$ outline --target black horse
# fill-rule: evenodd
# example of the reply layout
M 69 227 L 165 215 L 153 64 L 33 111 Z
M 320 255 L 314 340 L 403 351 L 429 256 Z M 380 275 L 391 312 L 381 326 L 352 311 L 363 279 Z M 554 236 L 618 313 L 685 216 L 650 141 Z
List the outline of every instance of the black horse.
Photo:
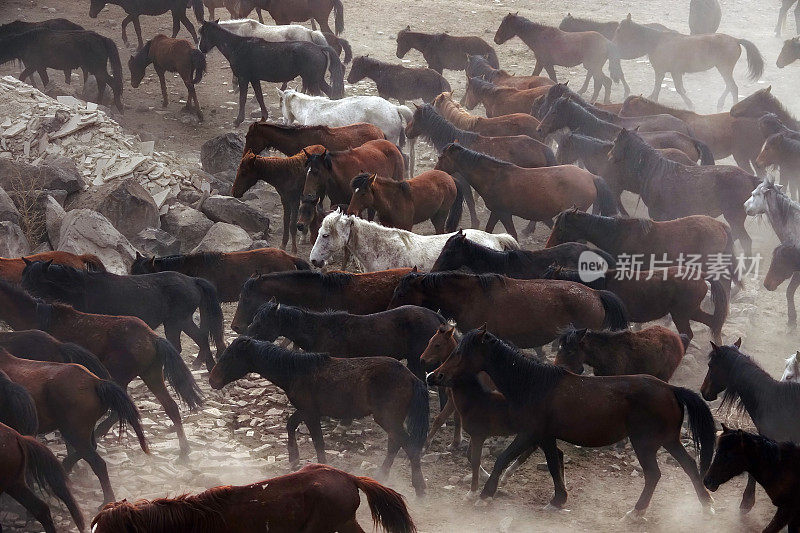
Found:
M 127 23 L 133 22 L 138 40 L 138 49 L 144 45 L 138 16 L 145 15 L 160 15 L 168 12 L 172 12 L 173 24 L 173 33 L 171 37 L 175 38 L 179 32 L 181 23 L 186 27 L 196 44 L 198 39 L 193 25 L 186 16 L 186 9 L 191 5 L 198 22 L 202 22 L 204 18 L 203 4 L 201 0 L 91 0 L 89 16 L 96 19 L 102 9 L 108 4 L 118 5 L 128 14 L 122 21 L 122 39 L 125 44 L 129 45 L 126 32 Z
M 256 97 L 260 105 L 263 120 L 267 119 L 268 113 L 264 103 L 260 82 L 263 80 L 273 82 L 287 82 L 301 76 L 304 91 L 314 95 L 324 94 L 331 98 L 340 98 L 344 96 L 344 68 L 335 50 L 329 46 L 322 47 L 313 43 L 296 41 L 280 42 L 268 42 L 262 39 L 237 36 L 221 27 L 217 22 L 207 21 L 201 25 L 199 49 L 206 54 L 216 46 L 227 59 L 239 86 L 239 112 L 235 123 L 237 127 L 244 119 L 244 107 L 247 95 L 248 84 L 252 85 Z M 331 86 L 325 79 L 326 68 L 331 72 Z
M 61 265 L 53 265 L 49 262 L 31 262 L 27 264 L 23 272 L 22 286 L 33 295 L 50 300 L 69 304 L 80 311 L 98 314 L 139 317 L 152 329 L 164 323 L 165 336 L 177 350 L 181 351 L 180 332 L 185 332 L 199 347 L 198 363 L 204 360 L 208 369 L 214 367 L 214 360 L 208 343 L 209 335 L 214 339 L 218 354 L 224 352 L 223 317 L 216 290 L 211 283 L 201 278 L 193 278 L 177 272 L 165 272 L 132 276 L 122 276 L 105 272 L 88 272 Z M 196 325 L 193 320 L 194 311 L 199 308 L 200 314 L 200 326 Z
M 56 18 L 38 22 L 29 22 L 18 20 L 0 26 L 0 38 L 25 32 L 33 29 L 44 28 L 56 31 L 84 30 L 85 28 L 66 19 L 60 18 Z M 71 69 L 64 69 L 65 83 L 71 84 Z M 84 69 L 83 73 L 84 81 L 85 82 L 89 74 Z M 46 85 L 43 79 L 42 84 Z

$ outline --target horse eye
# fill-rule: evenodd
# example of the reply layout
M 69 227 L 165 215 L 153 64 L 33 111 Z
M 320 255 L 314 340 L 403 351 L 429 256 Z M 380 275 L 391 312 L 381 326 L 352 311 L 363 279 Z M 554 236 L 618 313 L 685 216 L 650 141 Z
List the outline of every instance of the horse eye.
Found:
M 328 237 L 329 239 L 329 234 L 323 234 L 322 237 L 327 239 Z

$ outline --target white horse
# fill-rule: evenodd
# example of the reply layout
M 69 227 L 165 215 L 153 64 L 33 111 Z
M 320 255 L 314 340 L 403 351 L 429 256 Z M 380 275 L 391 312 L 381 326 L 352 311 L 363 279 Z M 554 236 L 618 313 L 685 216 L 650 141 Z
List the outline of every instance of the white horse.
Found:
M 270 42 L 301 41 L 307 41 L 325 47 L 329 46 L 327 40 L 321 31 L 308 29 L 304 26 L 296 24 L 286 25 L 266 25 L 252 19 L 242 19 L 222 20 L 218 22 L 223 28 L 237 35 L 244 37 L 254 37 L 263 39 Z
M 297 123 L 301 125 L 323 125 L 331 127 L 340 127 L 362 122 L 373 124 L 383 131 L 387 139 L 394 143 L 402 150 L 406 142 L 405 125 L 414 117 L 411 109 L 403 105 L 396 105 L 378 96 L 352 96 L 334 100 L 324 97 L 306 95 L 290 88 L 285 91 L 279 90 L 281 112 L 287 124 Z M 415 140 L 411 138 L 409 152 L 409 175 L 414 176 Z
M 790 199 L 783 191 L 783 186 L 775 183 L 772 178 L 765 178 L 752 192 L 750 198 L 743 204 L 747 215 L 754 216 L 765 214 L 781 243 L 800 246 L 800 204 Z
M 781 381 L 800 383 L 800 351 L 798 351 L 786 359 L 784 372 L 781 378 Z
M 355 259 L 361 270 L 366 272 L 405 267 L 416 267 L 422 271 L 430 271 L 446 242 L 454 233 L 424 236 L 409 231 L 386 227 L 337 210 L 327 215 L 323 220 L 315 243 L 310 254 L 310 260 L 314 266 L 323 267 L 335 253 L 346 248 Z M 491 234 L 478 230 L 468 229 L 463 231 L 470 240 L 496 250 L 520 249 L 516 239 L 507 234 Z

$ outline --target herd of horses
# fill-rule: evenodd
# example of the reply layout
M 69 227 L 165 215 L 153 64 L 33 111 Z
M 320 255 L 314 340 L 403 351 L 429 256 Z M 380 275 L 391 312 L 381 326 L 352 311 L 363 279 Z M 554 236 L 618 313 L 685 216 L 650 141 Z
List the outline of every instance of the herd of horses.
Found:
M 766 531 L 800 529 L 800 432 L 800 352 L 789 359 L 781 381 L 773 378 L 735 343 L 725 346 L 722 338 L 731 300 L 745 277 L 734 250 L 753 256 L 745 218 L 764 214 L 780 241 L 762 284 L 771 292 L 787 280 L 788 327 L 797 325 L 793 295 L 800 283 L 800 174 L 800 125 L 767 87 L 740 101 L 732 72 L 744 47 L 751 79 L 761 76 L 765 62 L 752 42 L 716 32 L 721 14 L 716 0 L 692 0 L 691 35 L 631 20 L 603 23 L 567 16 L 557 29 L 509 12 L 493 36 L 497 46 L 519 36 L 537 58 L 531 77 L 502 71 L 496 50 L 480 37 L 422 33 L 407 27 L 397 34 L 397 58 L 418 49 L 429 67 L 409 68 L 367 56 L 352 57 L 339 0 L 176 0 L 120 0 L 125 26 L 133 22 L 140 47 L 127 63 L 136 88 L 152 63 L 168 106 L 165 72 L 177 72 L 188 89 L 187 107 L 203 119 L 194 86 L 206 71 L 206 53 L 217 47 L 230 64 L 241 100 L 236 125 L 242 124 L 249 85 L 261 108 L 262 120 L 250 125 L 231 195 L 241 197 L 261 179 L 278 192 L 283 208 L 282 248 L 297 253 L 297 231 L 314 243 L 307 261 L 278 249 L 136 258 L 126 275 L 110 273 L 96 256 L 55 252 L 0 260 L 0 320 L 12 329 L 0 335 L 0 489 L 23 505 L 50 532 L 56 530 L 48 506 L 30 486 L 45 488 L 65 504 L 79 531 L 87 527 L 66 476 L 84 458 L 100 482 L 105 506 L 90 523 L 94 531 L 255 531 L 363 531 L 355 519 L 360 490 L 366 494 L 373 520 L 391 533 L 417 530 L 401 495 L 371 479 L 328 468 L 322 418 L 348 422 L 370 416 L 387 434 L 386 455 L 377 475 L 385 480 L 401 448 L 409 459 L 412 485 L 419 497 L 428 490 L 421 458 L 446 420 L 454 419 L 453 449 L 469 434 L 470 493 L 479 492 L 484 442 L 492 436 L 514 437 L 497 458 L 479 497 L 492 498 L 503 480 L 541 447 L 555 489 L 548 508 L 563 508 L 567 499 L 562 441 L 591 449 L 629 439 L 643 473 L 644 487 L 628 517 L 644 516 L 661 475 L 657 454 L 663 447 L 685 472 L 702 507 L 713 512 L 710 492 L 743 471 L 750 475 L 740 509 L 752 509 L 758 482 L 778 508 Z M 191 452 L 179 409 L 165 382 L 190 410 L 203 404 L 203 395 L 181 353 L 183 332 L 198 346 L 194 368 L 205 366 L 210 387 L 220 390 L 253 372 L 283 391 L 294 409 L 285 424 L 291 470 L 299 468 L 298 426 L 306 424 L 319 464 L 248 486 L 225 486 L 175 498 L 117 502 L 97 441 L 115 425 L 131 427 L 142 452 L 151 453 L 139 411 L 125 389 L 140 377 L 175 426 L 180 460 Z M 23 79 L 38 73 L 46 85 L 48 68 L 97 76 L 99 96 L 109 84 L 121 112 L 122 66 L 114 41 L 62 19 L 0 26 L 0 62 L 23 61 Z M 658 104 L 658 93 L 667 72 L 688 108 L 682 75 L 717 68 L 733 103 L 729 112 L 703 114 Z M 668 384 L 694 338 L 691 322 L 707 325 L 712 340 L 706 375 L 699 392 Z M 648 56 L 657 80 L 651 97 L 630 96 L 621 61 Z M 722 395 L 722 406 L 747 411 L 759 434 L 718 427 L 708 403 Z M 173 14 L 173 35 L 143 40 L 139 15 Z M 527 221 L 526 235 L 542 222 L 551 232 L 543 249 L 522 250 L 513 216 Z M 280 108 L 286 124 L 269 123 L 260 81 L 280 82 Z M 435 168 L 414 173 L 416 138 L 428 140 L 436 154 Z M 556 80 L 555 66 L 586 68 L 584 85 L 576 92 Z M 68 447 L 62 462 L 34 437 L 57 429 Z M 374 80 L 380 96 L 345 96 L 345 83 Z M 621 199 L 625 191 L 637 195 L 650 217 L 631 218 Z M 443 71 L 464 70 L 467 90 L 458 102 Z M 239 336 L 227 345 L 222 302 L 237 302 L 230 328 Z M 800 45 L 791 38 L 777 60 L 781 69 L 800 56 Z M 581 274 L 588 253 L 608 268 L 590 280 Z M 638 276 L 628 276 L 623 259 L 640 256 L 649 261 Z M 430 425 L 429 387 L 437 388 L 441 409 Z M 610 86 L 619 81 L 626 91 L 624 103 L 610 103 Z M 697 461 L 682 442 L 685 415 Z M 224 8 L 240 20 L 212 21 L 216 8 Z M 489 213 L 480 231 L 475 192 Z M 434 235 L 414 233 L 415 226 L 430 221 Z M 636 326 L 669 317 L 676 331 L 660 325 Z M 107 2 L 91 0 L 90 16 L 96 17 Z M 183 24 L 198 45 L 176 37 Z M 279 26 L 264 26 L 261 10 L 268 11 Z M 201 24 L 198 33 L 185 13 L 190 7 Z M 472 227 L 460 230 L 465 203 Z M 767 171 L 776 166 L 787 191 Z M 342 259 L 342 270 L 317 271 Z M 321 31 L 292 23 L 315 20 Z M 303 91 L 285 88 L 299 76 Z M 732 155 L 737 166 L 715 163 Z M 245 18 L 255 8 L 262 23 Z M 482 104 L 486 117 L 469 112 Z M 507 233 L 492 233 L 499 221 Z

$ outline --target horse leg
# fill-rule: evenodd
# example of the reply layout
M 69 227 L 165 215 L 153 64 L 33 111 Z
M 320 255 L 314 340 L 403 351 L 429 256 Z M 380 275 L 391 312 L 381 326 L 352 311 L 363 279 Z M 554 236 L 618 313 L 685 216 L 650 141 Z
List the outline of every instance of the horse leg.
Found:
M 548 506 L 556 508 L 561 508 L 567 500 L 567 493 L 564 481 L 563 452 L 557 447 L 557 443 L 555 439 L 547 439 L 541 442 L 541 447 L 544 453 L 549 471 L 553 480 L 555 493 Z
M 56 533 L 56 529 L 52 519 L 51 513 L 48 505 L 37 496 L 29 487 L 22 483 L 18 483 L 6 488 L 5 492 L 12 498 L 22 505 L 25 509 L 39 521 L 46 533 Z
M 549 64 L 544 66 L 545 71 L 547 72 L 549 77 L 555 82 L 557 82 L 557 79 L 556 72 L 553 65 Z
M 154 364 L 148 373 L 140 376 L 147 387 L 154 395 L 163 408 L 168 417 L 172 421 L 178 437 L 180 450 L 179 459 L 183 459 L 187 458 L 190 451 L 190 447 L 184 431 L 178 406 L 169 394 L 163 379 L 163 370 L 160 365 Z
M 165 80 L 165 71 L 163 68 L 155 67 L 154 68 L 159 78 L 162 95 L 162 107 L 165 108 L 168 106 L 168 101 L 167 88 Z
M 175 39 L 180 30 L 180 25 L 181 21 L 180 16 L 177 10 L 172 10 L 172 23 L 173 21 L 172 28 L 173 32 L 171 37 Z
M 746 215 L 743 210 L 742 212 L 723 213 L 723 216 L 728 223 L 731 230 L 731 233 L 734 239 L 739 241 L 746 257 L 752 258 L 752 240 L 747 231 L 744 224 L 745 223 Z
M 21 81 L 23 81 L 29 76 L 31 76 L 34 71 L 32 68 L 26 66 L 20 74 L 19 78 L 17 78 Z M 42 78 L 42 82 L 44 86 L 44 78 Z M 31 83 L 33 86 L 33 79 L 31 79 Z M 41 71 L 40 73 L 39 71 L 40 75 L 41 77 Z
M 683 84 L 682 73 L 677 73 L 673 72 L 672 74 L 674 83 L 676 90 L 683 100 L 686 105 L 690 110 L 694 108 L 693 102 L 689 98 L 686 92 L 685 88 Z
M 713 330 L 711 331 L 714 342 L 718 343 L 718 344 L 722 342 L 721 331 L 714 331 L 714 319 L 713 315 L 708 313 L 704 311 L 698 306 L 692 313 L 690 319 L 694 321 L 703 323 Z
M 796 508 L 792 505 L 783 505 L 778 507 L 772 519 L 762 532 L 767 533 L 778 533 L 789 524 L 789 521 L 793 519 L 797 512 Z
M 327 464 L 327 460 L 326 455 L 323 435 L 319 416 L 307 416 L 303 418 L 308 429 L 312 439 L 313 444 L 315 448 L 318 463 Z
M 138 41 L 138 46 L 137 50 L 142 48 L 144 43 L 143 41 L 141 28 L 139 19 L 138 15 L 134 16 L 132 20 L 137 37 Z
M 179 14 L 180 21 L 191 35 L 195 44 L 197 44 L 199 40 L 193 25 L 186 15 L 185 11 Z
M 446 210 L 441 210 L 434 214 L 430 219 L 435 229 L 435 234 L 443 234 L 445 231 L 445 225 L 446 219 L 448 214 Z
M 209 335 L 210 325 L 205 323 L 201 320 L 199 328 L 194 322 L 191 316 L 184 321 L 182 329 L 195 343 L 199 347 L 199 352 L 193 366 L 199 365 L 205 362 L 206 369 L 210 372 L 215 365 L 215 361 L 211 351 L 209 340 Z M 224 349 L 220 350 L 219 343 L 217 346 L 218 355 L 221 355 Z
M 518 239 L 518 235 L 515 228 L 513 221 L 513 217 L 511 213 L 504 213 L 500 215 L 500 220 L 508 233 L 516 240 Z
M 599 70 L 602 82 L 604 89 L 604 103 L 608 104 L 611 103 L 610 95 L 612 86 L 612 82 L 611 78 L 605 75 L 602 71 L 602 69 Z
M 197 96 L 196 91 L 194 84 L 190 80 L 187 84 L 187 88 L 189 93 L 189 99 L 194 100 L 194 108 L 199 121 L 201 122 L 205 120 L 204 119 Z
M 262 120 L 266 121 L 268 117 L 268 112 L 265 105 L 263 97 L 262 89 L 260 84 L 260 80 L 251 80 L 251 84 L 254 90 L 255 95 L 258 102 L 260 106 L 262 114 Z
M 486 436 L 481 436 L 471 435 L 469 450 L 469 459 L 471 470 L 471 477 L 470 494 L 477 493 L 480 475 L 482 451 Z
M 261 8 L 256 8 L 256 11 L 259 22 L 263 24 L 264 22 L 263 16 Z
M 763 179 L 764 170 L 755 169 L 752 167 L 750 157 L 737 153 L 732 154 L 732 155 L 737 165 L 744 170 L 749 173 L 754 174 Z
M 624 92 L 624 98 L 627 98 L 630 94 L 630 88 L 625 78 L 624 73 L 621 72 L 620 78 L 620 82 L 623 86 Z
M 359 525 L 355 517 L 354 517 L 346 523 L 339 525 L 336 531 L 339 533 L 366 533 L 364 529 Z
M 125 45 L 129 47 L 129 42 L 127 36 L 126 30 L 126 26 L 133 20 L 133 15 L 127 15 L 122 21 L 121 25 L 122 35 L 122 39 Z
M 379 481 L 387 478 L 395 458 L 401 447 L 401 440 L 400 440 L 391 434 L 389 434 L 388 438 L 387 453 L 379 474 Z
M 794 12 L 794 16 L 796 25 L 796 32 L 800 32 L 800 2 L 796 4 Z
M 532 74 L 534 76 L 539 76 L 543 69 L 544 65 L 540 60 L 536 59 L 535 58 L 535 63 L 534 68 Z
M 490 215 L 487 221 L 484 231 L 488 233 L 492 233 L 494 228 L 499 220 L 499 217 L 494 211 L 490 211 Z
M 712 502 L 711 497 L 703 484 L 696 462 L 688 453 L 678 438 L 671 442 L 664 444 L 664 447 L 683 469 L 690 479 L 696 492 L 698 498 L 703 506 L 710 506 Z
M 671 315 L 674 324 L 679 333 L 687 335 L 690 341 L 693 337 L 693 333 L 690 326 L 690 322 L 689 317 L 677 315 L 674 311 Z
M 633 510 L 628 513 L 628 516 L 635 517 L 642 517 L 648 507 L 654 491 L 661 476 L 657 460 L 657 453 L 659 446 L 651 441 L 648 437 L 635 436 L 631 435 L 630 438 L 634 451 L 642 468 L 645 484 L 641 494 Z
M 288 435 L 287 444 L 289 459 L 290 464 L 293 470 L 297 468 L 299 461 L 299 453 L 296 435 L 296 430 L 303 418 L 302 412 L 298 410 L 293 413 L 288 417 L 286 426 Z
M 733 77 L 732 68 L 724 70 L 719 67 L 716 68 L 726 84 L 726 88 L 717 103 L 718 112 L 722 110 L 728 92 L 730 92 L 732 97 L 732 105 L 738 103 L 738 86 Z
M 463 197 L 469 211 L 470 215 L 470 221 L 472 229 L 479 229 L 479 221 L 476 210 L 475 204 L 475 200 L 471 186 L 462 179 L 464 178 L 460 178 L 463 185 L 464 191 Z
M 749 512 L 753 507 L 755 503 L 755 496 L 756 482 L 754 478 L 748 474 L 748 479 L 747 484 L 743 493 L 742 498 L 739 509 L 740 509 L 740 513 L 745 514 Z
M 110 481 L 106 463 L 100 456 L 92 444 L 92 436 L 93 424 L 84 428 L 79 428 L 75 433 L 71 428 L 67 430 L 60 428 L 63 437 L 65 441 L 69 442 L 77 454 L 87 462 L 99 480 L 103 491 L 103 504 L 108 503 L 116 500 Z M 83 432 L 86 434 L 79 434 Z
M 509 446 L 497 457 L 491 473 L 480 495 L 481 499 L 489 497 L 493 497 L 497 490 L 499 480 L 500 476 L 509 464 L 523 453 L 530 449 L 535 450 L 538 446 L 537 438 L 533 435 L 529 434 L 518 434 Z
M 788 306 L 787 312 L 788 326 L 789 330 L 795 330 L 797 323 L 797 314 L 794 301 L 795 292 L 800 284 L 800 273 L 795 272 L 792 276 L 786 290 L 787 308 Z
M 592 96 L 590 100 L 591 103 L 595 103 L 599 95 L 601 89 L 604 83 L 602 79 L 596 73 L 592 75 L 593 81 L 593 92 Z
M 503 485 L 518 468 L 527 461 L 532 454 L 536 451 L 536 447 L 532 447 L 518 456 L 516 460 L 507 467 L 500 478 L 500 485 Z M 563 470 L 563 453 L 559 449 L 562 472 Z
M 649 99 L 654 101 L 658 101 L 658 99 L 663 81 L 665 76 L 665 72 L 654 71 L 655 73 L 655 80 L 654 87 Z
M 428 450 L 436 433 L 439 429 L 446 421 L 451 414 L 455 413 L 455 406 L 448 389 L 448 397 L 446 405 L 437 415 L 432 423 L 428 433 L 428 436 L 424 445 L 424 450 Z
M 590 80 L 592 76 L 592 73 L 587 69 L 586 75 L 583 84 L 579 90 L 578 89 L 578 94 L 582 94 L 585 93 L 588 88 Z
M 246 103 L 247 93 L 249 80 L 243 78 L 239 78 L 238 82 L 239 88 L 239 108 L 237 117 L 235 121 L 235 126 L 238 127 L 244 120 L 244 110 Z

